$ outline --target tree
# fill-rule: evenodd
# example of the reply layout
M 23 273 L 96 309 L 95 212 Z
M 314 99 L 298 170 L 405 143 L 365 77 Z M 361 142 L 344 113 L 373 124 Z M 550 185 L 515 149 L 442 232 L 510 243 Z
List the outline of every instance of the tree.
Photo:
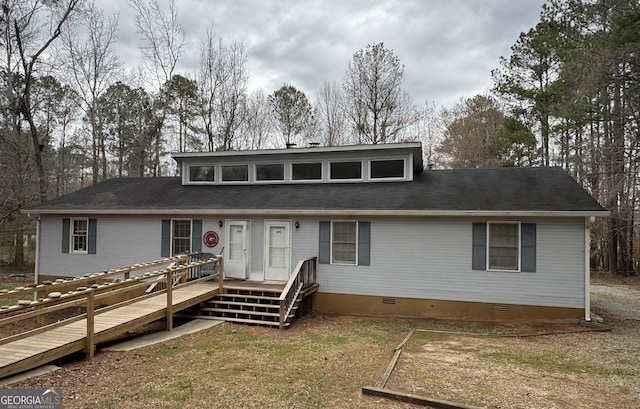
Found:
M 32 96 L 34 81 L 48 50 L 60 36 L 69 20 L 76 12 L 79 7 L 80 0 L 68 0 L 56 2 L 50 2 L 42 0 L 27 0 L 14 3 L 4 2 L 2 8 L 4 26 L 3 33 L 3 43 L 5 52 L 3 65 L 6 69 L 8 82 L 6 90 L 10 93 L 9 100 L 13 106 L 13 112 L 18 118 L 12 122 L 15 126 L 13 130 L 16 134 L 21 134 L 21 122 L 24 121 L 28 126 L 33 158 L 38 179 L 39 200 L 44 201 L 47 197 L 48 180 L 43 158 L 46 146 L 43 142 L 41 133 L 36 124 Z M 38 24 L 42 21 L 50 21 L 49 30 Z
M 164 85 L 162 92 L 167 105 L 167 112 L 169 116 L 175 118 L 177 125 L 178 145 L 177 152 L 185 152 L 189 148 L 198 150 L 200 144 L 194 136 L 190 136 L 189 131 L 195 130 L 194 122 L 197 116 L 198 90 L 196 82 L 183 76 L 177 74 L 172 77 L 170 81 Z
M 500 95 L 511 99 L 519 108 L 524 109 L 536 118 L 540 127 L 543 165 L 549 166 L 551 161 L 550 146 L 551 131 L 552 127 L 551 120 L 556 103 L 562 96 L 565 91 L 563 84 L 559 79 L 563 48 L 563 42 L 560 23 L 554 19 L 554 15 L 550 8 L 544 7 L 540 22 L 526 33 L 521 33 L 517 41 L 511 48 L 512 54 L 509 59 L 500 57 L 501 68 L 491 72 L 495 83 L 494 90 Z
M 243 119 L 242 110 L 245 106 L 246 92 L 249 77 L 246 68 L 246 53 L 242 44 L 237 42 L 231 44 L 227 49 L 225 55 L 225 66 L 228 73 L 227 80 L 221 83 L 219 103 L 220 133 L 222 140 L 222 146 L 223 150 L 231 150 L 237 137 L 237 132 Z
M 174 1 L 170 0 L 168 13 L 162 10 L 158 0 L 147 1 L 143 0 L 130 0 L 129 3 L 136 14 L 135 22 L 143 42 L 140 48 L 144 58 L 144 65 L 149 83 L 157 94 L 157 99 L 154 103 L 154 117 L 153 126 L 147 128 L 148 135 L 144 138 L 154 141 L 153 170 L 153 176 L 161 176 L 162 172 L 161 165 L 162 147 L 163 143 L 162 134 L 167 114 L 167 102 L 160 91 L 164 85 L 171 80 L 179 60 L 184 52 L 185 42 L 185 32 L 178 20 L 178 12 Z
M 536 162 L 536 148 L 537 142 L 535 136 L 527 126 L 512 116 L 505 116 L 501 125 L 489 141 L 489 152 L 491 156 L 497 158 L 500 162 L 502 166 L 515 167 L 533 166 Z
M 118 178 L 125 175 L 132 176 L 144 176 L 152 148 L 152 141 L 147 138 L 149 134 L 145 128 L 153 125 L 152 102 L 151 98 L 145 90 L 141 88 L 133 89 L 128 85 L 121 82 L 117 82 L 108 88 L 99 101 L 100 117 L 104 119 L 103 128 L 109 142 L 109 151 L 114 155 Z
M 269 104 L 267 96 L 260 90 L 250 94 L 246 100 L 246 105 L 243 111 L 244 117 L 242 121 L 242 127 L 239 133 L 242 137 L 241 144 L 241 148 L 252 150 L 265 148 L 269 137 L 272 133 L 273 127 L 272 113 Z
M 345 109 L 353 125 L 355 133 L 360 142 L 376 144 L 390 142 L 397 140 L 403 130 L 417 120 L 407 92 L 403 89 L 404 75 L 404 67 L 393 51 L 385 48 L 383 43 L 370 44 L 364 49 L 357 51 L 348 66 L 343 83 L 343 88 L 345 95 Z
M 312 108 L 305 94 L 291 85 L 285 84 L 268 97 L 268 99 L 276 125 L 281 134 L 284 145 L 288 147 L 302 143 L 304 133 L 312 127 L 313 121 Z
M 206 41 L 201 45 L 201 57 L 198 83 L 200 94 L 200 112 L 209 146 L 209 150 L 230 150 L 240 143 L 238 132 L 245 117 L 247 90 L 249 75 L 246 68 L 247 55 L 243 45 L 237 42 L 227 45 L 221 39 L 217 39 L 211 27 L 207 31 Z
M 496 101 L 490 97 L 482 95 L 477 95 L 473 98 L 463 99 L 450 110 L 443 110 L 441 114 L 441 121 L 443 125 L 443 138 L 438 152 L 445 157 L 445 161 L 449 166 L 457 168 L 477 168 L 499 166 L 500 162 L 490 151 L 491 140 L 500 128 L 504 120 L 504 115 L 499 108 Z
M 86 117 L 91 134 L 91 142 L 92 180 L 94 184 L 107 178 L 107 155 L 105 141 L 102 126 L 102 120 L 99 116 L 100 108 L 97 104 L 100 97 L 121 73 L 122 69 L 121 63 L 115 53 L 113 47 L 119 18 L 115 15 L 106 19 L 101 11 L 92 4 L 82 16 L 83 25 L 67 32 L 63 37 L 65 65 L 68 80 L 72 83 L 80 102 L 80 106 Z
M 335 83 L 330 83 L 325 81 L 317 97 L 315 108 L 317 122 L 321 139 L 319 142 L 326 146 L 336 146 L 343 145 L 348 141 L 347 122 L 347 118 L 344 109 L 344 100 L 342 92 L 339 86 Z
M 31 223 L 17 211 L 23 206 L 45 201 L 48 197 L 51 166 L 47 164 L 47 156 L 52 154 L 47 127 L 40 126 L 39 119 L 51 120 L 47 115 L 38 117 L 38 79 L 48 74 L 48 68 L 58 63 L 51 55 L 51 50 L 72 17 L 80 7 L 80 0 L 63 0 L 54 2 L 42 0 L 30 0 L 12 1 L 3 1 L 0 11 L 0 45 L 2 49 L 0 56 L 0 71 L 2 75 L 2 117 L 0 143 L 3 186 L 0 190 L 0 226 L 6 221 L 10 225 L 15 238 L 15 264 L 24 264 L 23 250 L 24 234 Z M 32 190 L 33 185 L 38 189 Z

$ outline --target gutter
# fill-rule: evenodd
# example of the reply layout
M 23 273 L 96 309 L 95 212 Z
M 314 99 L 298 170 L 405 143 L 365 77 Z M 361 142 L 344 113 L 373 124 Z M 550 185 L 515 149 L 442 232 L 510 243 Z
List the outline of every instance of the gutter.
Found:
M 506 211 L 494 210 L 487 211 L 481 210 L 389 210 L 383 209 L 379 210 L 329 209 L 236 209 L 196 208 L 156 208 L 134 209 L 79 209 L 31 209 L 21 211 L 28 214 L 38 215 L 185 215 L 196 214 L 201 215 L 226 216 L 230 215 L 239 216 L 243 215 L 258 216 L 279 216 L 283 215 L 294 216 L 351 216 L 366 217 L 385 216 L 408 217 L 448 216 L 485 217 L 579 217 L 584 218 L 609 216 L 609 211 L 520 211 L 510 210 Z
M 595 221 L 595 217 L 585 217 L 584 238 L 584 298 L 585 302 L 584 307 L 584 318 L 586 322 L 591 322 L 590 297 L 590 229 Z
M 34 272 L 35 272 L 34 283 L 35 285 L 39 284 L 39 268 L 40 238 L 40 234 L 41 230 L 40 226 L 41 222 L 39 214 L 35 217 L 36 221 L 36 238 L 35 249 Z M 31 214 L 28 214 L 28 217 L 32 217 Z M 37 292 L 34 296 L 37 298 Z

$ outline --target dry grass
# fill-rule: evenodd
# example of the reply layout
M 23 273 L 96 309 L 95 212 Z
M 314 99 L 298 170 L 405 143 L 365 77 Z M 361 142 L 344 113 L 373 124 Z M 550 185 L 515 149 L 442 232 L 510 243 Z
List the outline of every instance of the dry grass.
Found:
M 99 352 L 93 362 L 76 361 L 65 364 L 63 369 L 46 376 L 30 379 L 13 387 L 58 386 L 62 388 L 65 408 L 233 408 L 366 408 L 377 406 L 405 408 L 411 405 L 360 396 L 360 387 L 378 382 L 388 363 L 394 347 L 403 339 L 407 331 L 415 322 L 342 317 L 313 316 L 297 321 L 295 326 L 288 331 L 224 324 L 189 336 L 131 352 Z
M 51 374 L 26 380 L 11 387 L 62 387 L 65 408 L 328 408 L 409 408 L 413 405 L 360 395 L 361 386 L 376 386 L 387 367 L 394 349 L 413 327 L 439 332 L 416 332 L 407 344 L 387 385 L 388 389 L 489 408 L 640 408 L 640 322 L 632 320 L 610 320 L 614 331 L 606 333 L 582 332 L 519 338 L 493 336 L 523 333 L 551 333 L 584 329 L 571 325 L 482 323 L 450 321 L 383 319 L 311 315 L 297 321 L 288 331 L 226 324 L 161 344 L 129 352 L 99 352 L 93 362 L 87 362 L 79 355 L 58 363 L 64 368 Z M 462 331 L 473 335 L 452 334 Z
M 525 338 L 510 338 L 487 336 L 491 334 L 533 333 L 580 329 L 571 326 L 495 324 L 423 320 L 399 320 L 312 315 L 299 321 L 288 331 L 225 324 L 191 335 L 131 352 L 100 352 L 93 362 L 84 362 L 80 356 L 63 364 L 63 369 L 48 375 L 25 381 L 13 387 L 62 387 L 65 408 L 266 408 L 368 408 L 372 407 L 401 408 L 415 407 L 408 404 L 363 396 L 359 393 L 363 386 L 375 386 L 381 379 L 395 348 L 412 328 L 477 333 L 472 336 L 439 332 L 416 332 L 406 345 L 398 365 L 387 385 L 388 389 L 491 408 L 595 408 L 607 403 L 619 408 L 639 407 L 640 397 L 638 389 L 640 354 L 632 349 L 613 353 L 611 349 L 637 338 L 638 326 L 608 333 L 588 332 Z

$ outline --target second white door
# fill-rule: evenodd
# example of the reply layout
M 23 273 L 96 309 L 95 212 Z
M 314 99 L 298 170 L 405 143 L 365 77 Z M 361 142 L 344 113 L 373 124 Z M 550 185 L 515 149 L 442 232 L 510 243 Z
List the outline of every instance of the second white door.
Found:
M 286 281 L 289 279 L 291 264 L 291 221 L 265 221 L 265 280 L 280 281 Z

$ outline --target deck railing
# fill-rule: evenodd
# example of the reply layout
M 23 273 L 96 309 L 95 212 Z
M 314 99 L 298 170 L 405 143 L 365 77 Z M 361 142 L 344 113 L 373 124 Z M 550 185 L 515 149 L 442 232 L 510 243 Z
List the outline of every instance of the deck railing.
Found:
M 313 257 L 308 259 L 299 261 L 294 271 L 279 298 L 280 305 L 279 316 L 279 328 L 283 329 L 302 290 L 312 285 L 316 284 L 316 277 L 317 257 Z
M 166 268 L 159 271 L 147 272 L 137 276 L 130 275 L 131 271 L 149 267 L 149 262 L 126 269 L 126 280 L 107 282 L 100 284 L 94 284 L 89 287 L 79 287 L 75 290 L 61 295 L 57 298 L 38 298 L 29 305 L 18 305 L 2 310 L 7 312 L 11 311 L 20 313 L 0 319 L 0 326 L 14 322 L 34 317 L 39 318 L 44 314 L 72 307 L 86 307 L 86 313 L 48 325 L 0 339 L 0 345 L 50 330 L 66 324 L 87 318 L 87 346 L 86 351 L 88 360 L 92 358 L 95 350 L 94 335 L 94 319 L 95 315 L 156 295 L 162 291 L 166 292 L 166 331 L 171 331 L 173 327 L 173 293 L 174 287 L 188 286 L 194 283 L 216 279 L 218 280 L 218 293 L 223 293 L 223 275 L 224 269 L 222 256 L 217 256 L 204 260 L 186 262 L 188 257 L 180 257 L 154 261 L 153 265 L 171 264 Z M 127 293 L 132 293 L 138 290 L 142 291 L 149 286 L 148 279 L 157 277 L 166 283 L 174 283 L 174 285 L 165 285 L 163 290 L 135 297 L 106 307 L 95 310 L 97 300 Z M 217 273 L 187 281 L 187 275 L 194 270 L 213 263 L 218 263 Z M 10 291 L 5 294 L 12 295 L 18 293 L 41 292 L 43 288 L 37 287 Z M 84 283 L 87 278 L 82 277 L 67 281 Z M 116 274 L 115 269 L 113 273 L 109 272 L 101 273 L 100 277 Z M 56 284 L 46 285 L 46 289 L 56 289 Z M 173 264 L 176 260 L 180 264 Z M 117 272 L 122 275 L 122 270 Z

